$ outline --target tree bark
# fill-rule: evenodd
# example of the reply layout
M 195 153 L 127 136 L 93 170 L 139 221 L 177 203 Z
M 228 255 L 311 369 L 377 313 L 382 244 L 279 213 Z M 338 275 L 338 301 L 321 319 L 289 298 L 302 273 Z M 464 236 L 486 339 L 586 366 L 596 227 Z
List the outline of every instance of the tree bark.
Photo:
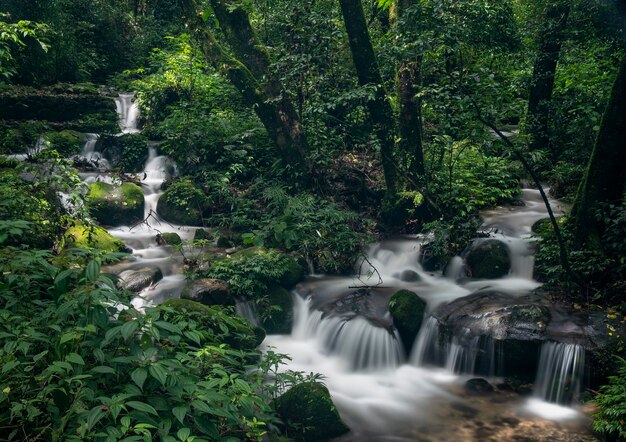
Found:
M 375 90 L 373 99 L 369 100 L 367 105 L 371 120 L 380 145 L 381 157 L 386 186 L 387 196 L 393 198 L 397 191 L 397 181 L 396 166 L 393 159 L 394 141 L 394 130 L 395 132 L 393 113 L 385 91 L 372 45 L 363 11 L 361 0 L 339 0 L 345 25 L 349 40 L 352 57 L 357 73 L 358 81 L 361 86 L 373 86 Z
M 240 6 L 220 0 L 211 0 L 213 9 L 228 43 L 234 55 L 230 54 L 217 40 L 198 14 L 195 0 L 181 0 L 185 12 L 188 25 L 197 33 L 202 51 L 207 61 L 224 72 L 242 95 L 244 99 L 254 110 L 279 150 L 284 164 L 298 173 L 308 175 L 311 171 L 306 159 L 309 148 L 300 118 L 292 102 L 284 96 L 282 84 L 270 70 L 270 60 L 268 55 L 263 49 L 249 21 L 247 14 Z M 300 180 L 308 180 L 309 176 L 302 176 Z
M 550 115 L 550 103 L 553 91 L 555 75 L 568 17 L 570 10 L 570 4 L 560 1 L 549 6 L 546 12 L 544 27 L 539 36 L 538 51 L 533 70 L 526 118 L 527 132 L 529 136 L 529 149 L 533 151 L 550 147 L 549 127 Z
M 409 155 L 410 161 L 409 176 L 415 187 L 420 188 L 425 184 L 425 174 L 422 137 L 421 104 L 417 96 L 421 83 L 421 55 L 411 57 L 407 55 L 397 66 L 397 90 L 399 105 L 399 128 L 400 136 L 399 149 Z M 401 26 L 402 15 L 412 5 L 412 0 L 397 0 L 395 9 L 397 26 Z
M 604 112 L 599 132 L 587 166 L 585 174 L 572 209 L 575 245 L 579 247 L 585 245 L 596 248 L 600 248 L 603 225 L 596 217 L 594 212 L 603 203 L 621 206 L 623 202 L 626 183 L 626 116 L 626 54 L 622 60 L 617 76 L 614 83 L 608 104 Z

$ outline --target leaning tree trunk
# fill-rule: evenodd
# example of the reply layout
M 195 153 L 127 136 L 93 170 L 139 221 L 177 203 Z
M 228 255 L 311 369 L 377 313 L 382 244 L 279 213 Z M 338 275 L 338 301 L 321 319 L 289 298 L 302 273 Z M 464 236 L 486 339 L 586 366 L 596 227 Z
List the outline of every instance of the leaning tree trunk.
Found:
M 578 192 L 572 212 L 574 224 L 574 231 L 575 245 L 579 247 L 586 244 L 591 247 L 599 248 L 601 235 L 603 230 L 602 223 L 595 216 L 596 209 L 603 203 L 621 205 L 624 199 L 626 178 L 626 54 L 622 60 L 611 94 L 608 104 L 604 112 L 599 132 L 587 166 L 586 172 Z
M 569 4 L 559 0 L 556 4 L 548 6 L 545 17 L 544 27 L 540 34 L 538 44 L 538 51 L 533 69 L 526 120 L 527 130 L 529 137 L 529 147 L 530 151 L 548 148 L 550 140 L 549 136 L 550 106 L 554 85 L 555 75 L 570 8 Z
M 425 183 L 425 174 L 422 138 L 421 105 L 417 95 L 421 82 L 421 55 L 407 56 L 397 65 L 397 90 L 399 105 L 399 128 L 400 136 L 399 149 L 409 155 L 410 170 L 409 175 L 414 187 L 422 188 Z M 397 0 L 395 9 L 397 26 L 401 26 L 402 15 L 411 5 L 414 0 Z
M 393 157 L 394 143 L 394 122 L 393 113 L 384 88 L 363 11 L 361 0 L 339 0 L 345 25 L 349 40 L 350 47 L 360 86 L 373 86 L 375 90 L 373 99 L 369 100 L 367 106 L 380 146 L 381 158 L 387 191 L 387 197 L 393 199 L 397 190 L 397 176 Z
M 195 0 L 181 0 L 187 17 L 188 25 L 198 34 L 202 52 L 207 61 L 226 73 L 228 77 L 242 95 L 247 104 L 253 108 L 280 152 L 284 164 L 301 176 L 300 181 L 306 181 L 310 172 L 306 158 L 309 150 L 308 144 L 299 116 L 292 103 L 283 93 L 282 84 L 271 71 L 269 57 L 257 37 L 251 25 L 247 14 L 240 5 L 222 0 L 211 0 L 212 7 L 219 22 L 222 31 L 234 55 L 230 54 L 216 39 L 197 13 Z

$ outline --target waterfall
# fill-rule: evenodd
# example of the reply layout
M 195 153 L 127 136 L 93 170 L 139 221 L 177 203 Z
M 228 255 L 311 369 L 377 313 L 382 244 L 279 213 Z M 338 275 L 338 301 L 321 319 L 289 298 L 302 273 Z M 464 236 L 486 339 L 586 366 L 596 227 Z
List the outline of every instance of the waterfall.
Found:
M 257 326 L 259 325 L 258 315 L 255 303 L 252 301 L 238 301 L 236 304 L 236 310 L 237 314 L 248 320 L 252 325 Z
M 440 352 L 439 347 L 439 322 L 432 315 L 421 328 L 419 332 L 412 351 L 410 360 L 412 364 L 419 367 L 424 365 L 428 362 L 438 361 Z
M 445 270 L 445 276 L 452 280 L 457 280 L 464 276 L 464 260 L 459 256 L 454 256 L 450 261 Z
M 546 401 L 566 405 L 572 405 L 577 398 L 580 389 L 584 365 L 584 358 L 585 354 L 584 350 L 580 345 L 551 342 L 545 342 L 542 347 L 541 351 L 536 383 L 537 387 L 536 395 L 540 398 Z
M 119 123 L 122 133 L 136 133 L 140 131 L 138 127 L 140 112 L 138 104 L 134 100 L 134 94 L 119 94 L 119 96 L 115 98 L 116 107 L 119 118 Z

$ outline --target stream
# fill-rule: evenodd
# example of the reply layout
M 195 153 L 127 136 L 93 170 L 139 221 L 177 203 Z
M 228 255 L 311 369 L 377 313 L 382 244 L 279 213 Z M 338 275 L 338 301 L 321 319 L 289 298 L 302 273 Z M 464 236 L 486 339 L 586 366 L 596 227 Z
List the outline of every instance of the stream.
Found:
M 395 238 L 371 245 L 366 253 L 367 260 L 359 264 L 353 278 L 312 274 L 293 290 L 294 322 L 291 335 L 269 335 L 263 343 L 262 350 L 288 354 L 290 358 L 283 369 L 322 374 L 340 414 L 352 431 L 337 441 L 475 441 L 498 440 L 592 441 L 587 415 L 563 399 L 565 384 L 569 392 L 580 387 L 585 352 L 579 345 L 547 342 L 542 346 L 535 389 L 524 396 L 507 388 L 499 370 L 497 350 L 487 348 L 477 339 L 465 341 L 457 335 L 441 347 L 437 320 L 430 316 L 438 307 L 480 291 L 491 290 L 514 297 L 523 297 L 541 285 L 533 279 L 532 224 L 548 215 L 537 189 L 522 189 L 522 204 L 483 212 L 482 232 L 507 244 L 511 260 L 511 272 L 500 279 L 474 280 L 465 276 L 463 257 L 455 257 L 442 272 L 426 272 L 420 263 L 422 244 L 429 239 L 420 235 Z M 169 224 L 156 215 L 156 204 L 162 194 L 161 185 L 176 168 L 171 160 L 158 154 L 158 145 L 148 143 L 149 156 L 143 173 L 138 174 L 145 197 L 145 222 L 135 226 L 115 226 L 108 231 L 132 249 L 132 259 L 110 267 L 111 272 L 158 267 L 164 275 L 162 279 L 139 293 L 132 303 L 138 308 L 159 303 L 171 297 L 179 297 L 186 283 L 182 270 L 182 257 L 169 247 L 157 245 L 156 233 L 177 232 L 183 240 L 191 240 L 197 228 Z M 418 294 L 427 303 L 425 319 L 412 349 L 404 349 L 387 308 L 388 299 L 399 289 L 408 289 Z M 139 111 L 132 94 L 121 94 L 116 100 L 121 133 L 138 133 Z M 87 134 L 82 156 L 97 161 L 101 171 L 80 174 L 85 181 L 109 180 L 106 161 L 96 149 L 98 135 Z M 473 394 L 464 387 L 466 381 L 476 376 L 478 358 L 491 361 L 487 375 L 479 375 L 498 387 L 493 394 Z M 254 321 L 254 311 L 241 304 L 237 310 Z M 354 286 L 376 286 L 365 293 L 355 291 Z M 557 201 L 551 201 L 556 214 L 564 210 Z

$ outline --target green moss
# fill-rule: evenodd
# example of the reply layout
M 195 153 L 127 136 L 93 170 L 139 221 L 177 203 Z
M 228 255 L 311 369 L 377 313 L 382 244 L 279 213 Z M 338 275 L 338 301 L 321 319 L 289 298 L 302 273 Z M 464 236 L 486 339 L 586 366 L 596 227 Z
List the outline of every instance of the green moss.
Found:
M 182 240 L 180 236 L 177 233 L 173 232 L 165 232 L 161 234 L 161 237 L 164 243 L 168 245 L 177 245 L 182 244 Z
M 262 327 L 270 334 L 290 334 L 293 321 L 293 300 L 290 293 L 283 287 L 276 285 L 271 285 L 267 291 L 267 304 L 261 307 L 259 312 L 262 318 Z
M 508 247 L 501 241 L 490 239 L 479 243 L 471 248 L 466 257 L 466 262 L 471 272 L 472 278 L 482 278 L 489 279 L 500 278 L 508 274 L 510 269 L 511 263 Z
M 193 240 L 196 241 L 211 241 L 213 238 L 212 233 L 204 229 L 197 229 L 194 234 L 194 236 Z
M 85 226 L 80 225 L 69 228 L 64 235 L 64 248 L 76 247 L 79 248 L 93 248 L 100 249 L 107 252 L 122 252 L 127 250 L 125 244 L 120 240 L 112 236 L 103 228 L 96 226 Z
M 331 398 L 329 391 L 323 384 L 315 382 L 304 382 L 293 387 L 275 400 L 275 407 L 278 414 L 285 423 L 288 435 L 298 440 L 313 441 L 328 440 L 346 433 L 350 430 L 342 420 Z
M 422 323 L 426 304 L 416 293 L 406 290 L 400 290 L 391 297 L 388 304 L 389 310 L 407 353 L 411 351 L 413 345 Z
M 207 199 L 202 191 L 189 181 L 178 181 L 171 185 L 160 198 L 157 205 L 157 212 L 166 221 L 176 224 L 202 226 L 202 215 L 207 205 Z
M 144 214 L 144 198 L 142 189 L 138 185 L 130 183 L 124 183 L 120 186 L 115 186 L 107 183 L 97 182 L 90 185 L 86 200 L 87 206 L 96 220 L 102 224 L 114 226 L 117 225 L 129 225 L 142 219 Z

